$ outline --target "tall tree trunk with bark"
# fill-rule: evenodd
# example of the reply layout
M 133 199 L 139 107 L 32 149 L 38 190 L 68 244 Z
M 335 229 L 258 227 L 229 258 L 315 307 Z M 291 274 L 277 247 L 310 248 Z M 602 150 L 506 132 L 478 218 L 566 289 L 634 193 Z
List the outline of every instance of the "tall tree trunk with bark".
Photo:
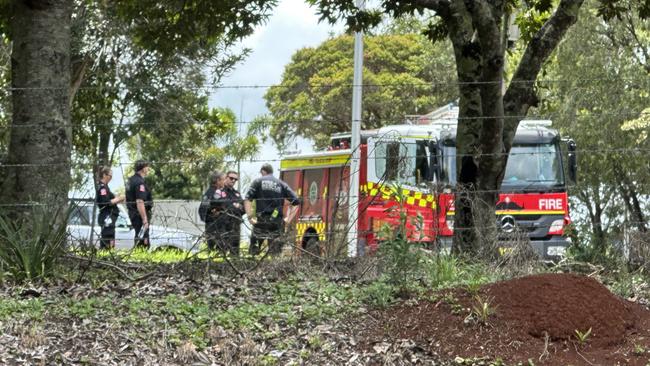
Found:
M 531 107 L 537 104 L 534 83 L 543 65 L 571 25 L 575 23 L 583 0 L 562 0 L 554 13 L 530 41 L 504 96 L 502 89 L 502 79 L 504 63 L 503 27 L 505 2 L 480 0 L 470 1 L 452 0 L 448 2 L 433 1 L 448 30 L 455 52 L 460 94 L 460 110 L 457 134 L 457 173 L 458 189 L 456 200 L 454 252 L 491 258 L 496 254 L 496 247 L 490 245 L 496 238 L 496 227 L 495 206 L 508 157 L 518 125 Z
M 450 28 L 450 35 L 454 48 L 456 60 L 460 94 L 460 110 L 457 134 L 457 149 L 458 183 L 456 201 L 456 219 L 455 252 L 490 258 L 496 253 L 496 246 L 490 245 L 496 240 L 495 212 L 504 158 L 501 133 L 503 128 L 503 101 L 502 96 L 503 52 L 501 26 L 504 5 L 502 1 L 494 1 L 489 4 L 483 1 L 471 2 L 453 2 L 451 8 L 457 15 L 454 19 L 463 19 L 455 24 L 465 29 Z
M 71 141 L 70 110 L 70 47 L 71 33 L 70 28 L 72 0 L 15 0 L 11 25 L 13 43 L 12 52 L 12 79 L 13 119 L 11 127 L 7 164 L 4 168 L 4 178 L 1 194 L 3 203 L 20 204 L 31 202 L 52 204 L 53 209 L 66 204 L 70 181 Z

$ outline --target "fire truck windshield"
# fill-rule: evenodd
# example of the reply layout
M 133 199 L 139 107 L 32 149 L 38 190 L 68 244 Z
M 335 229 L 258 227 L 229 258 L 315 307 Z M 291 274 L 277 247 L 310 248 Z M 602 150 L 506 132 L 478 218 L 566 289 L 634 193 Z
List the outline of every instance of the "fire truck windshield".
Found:
M 410 142 L 398 141 L 378 141 L 375 145 L 374 149 L 375 165 L 375 172 L 377 177 L 384 181 L 414 186 L 419 184 L 426 180 L 432 180 L 432 173 L 430 165 L 430 151 L 428 141 L 414 141 Z
M 529 188 L 560 186 L 564 184 L 564 180 L 561 167 L 559 147 L 553 143 L 546 143 L 544 144 L 536 144 L 514 145 L 511 150 L 508 160 L 504 177 L 502 187 L 506 189 Z M 442 148 L 443 155 L 442 162 L 443 180 L 452 185 L 456 183 L 456 147 L 447 145 Z

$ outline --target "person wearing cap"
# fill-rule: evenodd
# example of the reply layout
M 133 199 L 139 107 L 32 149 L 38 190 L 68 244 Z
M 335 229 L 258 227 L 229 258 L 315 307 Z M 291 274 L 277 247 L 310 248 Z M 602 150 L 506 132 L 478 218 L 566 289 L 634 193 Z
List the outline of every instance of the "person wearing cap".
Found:
M 100 249 L 111 249 L 115 247 L 115 225 L 119 214 L 119 210 L 117 204 L 125 200 L 123 195 L 115 196 L 111 191 L 108 184 L 112 179 L 112 170 L 108 167 L 100 167 L 98 175 L 99 181 L 96 193 L 96 203 L 99 209 L 98 222 L 101 228 Z
M 300 199 L 292 189 L 283 181 L 273 176 L 273 167 L 269 164 L 264 164 L 261 168 L 260 172 L 262 176 L 254 180 L 251 184 L 247 192 L 244 203 L 245 211 L 249 221 L 253 226 L 249 251 L 250 255 L 256 255 L 260 253 L 262 243 L 268 239 L 268 248 L 269 254 L 274 255 L 280 254 L 283 244 L 280 239 L 285 224 L 291 222 L 298 211 L 297 208 L 300 203 Z M 285 200 L 289 202 L 290 206 L 287 217 L 283 217 L 283 208 Z M 252 202 L 255 201 L 256 211 L 253 216 Z
M 144 160 L 137 160 L 134 165 L 135 174 L 128 179 L 126 191 L 126 203 L 130 220 L 135 232 L 135 237 L 134 239 L 136 247 L 149 247 L 149 228 L 153 203 L 152 193 L 145 182 L 145 178 L 149 172 L 149 163 Z

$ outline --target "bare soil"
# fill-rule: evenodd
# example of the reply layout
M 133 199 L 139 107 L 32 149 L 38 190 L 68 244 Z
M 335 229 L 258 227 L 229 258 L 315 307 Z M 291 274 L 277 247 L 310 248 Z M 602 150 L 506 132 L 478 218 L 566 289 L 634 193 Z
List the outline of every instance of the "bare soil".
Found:
M 390 344 L 408 339 L 430 354 L 436 354 L 459 363 L 470 364 L 477 361 L 502 360 L 505 364 L 564 365 L 647 365 L 650 361 L 650 311 L 642 305 L 619 298 L 593 278 L 572 274 L 541 274 L 490 284 L 471 294 L 465 289 L 452 289 L 436 294 L 434 301 L 406 301 L 387 309 L 371 311 L 359 327 L 362 348 L 366 350 L 377 349 L 378 345 Z M 483 323 L 472 309 L 481 307 L 480 303 L 487 303 L 492 312 Z M 591 329 L 589 336 L 581 343 L 576 331 L 585 333 Z

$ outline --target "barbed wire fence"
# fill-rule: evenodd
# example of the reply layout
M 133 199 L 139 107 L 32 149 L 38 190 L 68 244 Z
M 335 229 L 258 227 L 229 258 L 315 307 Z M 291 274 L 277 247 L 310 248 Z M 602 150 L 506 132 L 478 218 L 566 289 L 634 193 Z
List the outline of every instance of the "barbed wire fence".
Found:
M 192 233 L 191 253 L 203 253 L 202 246 L 203 225 L 198 221 L 196 202 L 171 199 L 164 200 L 154 199 L 157 205 L 164 204 L 177 204 L 177 208 L 170 211 L 156 213 L 155 220 L 163 227 L 178 227 L 181 222 Z M 339 236 L 344 237 L 353 229 L 355 223 L 346 223 L 339 225 L 336 220 L 340 211 L 344 212 L 349 209 L 368 210 L 376 196 L 370 197 L 365 194 L 358 194 L 360 206 L 350 207 L 340 203 L 340 195 L 330 195 L 318 198 L 321 204 L 332 208 L 331 218 L 327 230 L 327 247 L 331 248 L 334 241 L 345 247 L 343 239 L 335 239 Z M 629 159 L 647 159 L 650 147 L 634 146 L 635 147 L 585 148 L 575 151 L 579 156 L 604 159 L 614 156 L 624 155 Z M 184 116 L 183 120 L 176 121 L 123 123 L 110 121 L 92 123 L 96 126 L 129 128 L 133 126 L 155 126 L 209 123 L 197 120 L 186 110 L 175 110 Z M 604 117 L 621 119 L 650 118 L 650 113 L 624 109 L 613 111 L 598 111 L 591 114 L 594 118 Z M 283 236 L 284 241 L 296 251 L 304 255 L 322 258 L 323 251 L 314 252 L 304 249 L 301 238 L 296 239 L 295 226 Z M 573 83 L 576 87 L 576 92 L 594 82 L 612 82 L 608 79 L 592 78 L 573 80 L 547 80 L 515 81 L 540 85 L 547 83 Z M 223 89 L 267 89 L 273 87 L 283 87 L 279 85 L 207 85 L 194 89 L 208 92 Z M 46 163 L 3 163 L 0 168 L 36 168 L 46 166 L 67 166 L 68 163 L 44 162 Z M 171 159 L 163 161 L 151 161 L 153 166 L 173 165 L 178 166 L 199 164 L 202 160 L 198 159 Z M 634 185 L 639 191 L 647 206 L 649 182 L 643 182 L 644 176 L 640 173 L 639 177 L 631 176 L 633 180 L 638 178 Z M 1 202 L 0 207 L 12 207 L 47 206 L 48 202 L 21 202 L 5 203 Z M 508 119 L 543 119 L 554 120 L 564 116 L 552 113 L 547 115 L 525 116 L 507 116 Z M 461 83 L 432 83 L 409 84 L 408 87 L 457 87 Z M 575 185 L 566 187 L 569 197 L 573 197 L 576 192 L 589 188 L 591 184 L 579 182 Z M 248 158 L 247 163 L 279 163 L 282 158 Z M 91 171 L 96 165 L 97 161 L 88 163 L 76 163 L 72 169 Z M 279 124 L 315 124 L 320 122 L 312 120 L 296 120 L 276 121 Z M 626 217 L 621 222 L 627 230 L 647 222 L 634 221 Z M 494 116 L 458 118 L 459 123 L 475 120 L 492 120 Z M 6 128 L 33 128 L 42 125 L 33 121 L 27 124 L 11 125 Z M 112 164 L 122 169 L 132 166 L 133 162 L 120 160 Z M 396 84 L 364 85 L 370 87 L 406 87 L 401 82 Z M 487 230 L 493 227 L 455 227 L 454 230 Z M 305 87 L 317 89 L 341 85 L 305 84 Z M 475 159 L 488 155 L 501 157 L 506 154 L 468 154 Z M 382 121 L 381 125 L 400 124 L 404 120 Z M 8 92 L 27 90 L 36 88 L 4 88 Z M 221 162 L 226 165 L 235 164 L 240 160 L 225 159 Z M 479 190 L 474 193 L 499 193 L 503 190 Z M 345 185 L 345 178 L 343 172 L 337 185 L 341 188 Z M 95 207 L 88 222 L 93 226 L 95 221 Z M 389 184 L 388 180 L 383 175 L 377 184 Z M 235 121 L 239 125 L 249 125 L 254 121 Z M 381 159 L 369 151 L 367 159 Z M 341 252 L 340 248 L 327 253 L 340 256 Z M 252 230 L 245 219 L 241 224 L 248 230 Z M 95 197 L 76 197 L 92 202 Z M 81 127 L 72 123 L 61 127 Z M 482 238 L 487 241 L 496 242 L 496 238 Z M 92 91 L 100 88 L 82 88 L 81 90 Z M 90 230 L 90 241 L 93 241 L 94 230 Z M 623 80 L 623 82 L 640 82 L 635 79 Z M 197 254 L 188 254 L 187 259 L 195 258 Z M 344 123 L 349 121 L 327 121 L 331 123 Z M 160 105 L 169 111 L 171 106 Z M 152 88 L 147 86 L 138 86 L 142 89 Z M 642 235 L 637 235 L 635 240 L 639 241 Z M 224 256 L 224 260 L 230 261 L 229 256 Z M 438 196 L 440 192 L 429 191 Z M 456 158 L 465 156 L 456 153 Z M 303 190 L 303 199 L 308 190 Z M 229 262 L 235 270 L 239 271 L 233 264 Z M 406 160 L 414 156 L 404 156 Z M 518 154 L 513 152 L 509 156 Z

